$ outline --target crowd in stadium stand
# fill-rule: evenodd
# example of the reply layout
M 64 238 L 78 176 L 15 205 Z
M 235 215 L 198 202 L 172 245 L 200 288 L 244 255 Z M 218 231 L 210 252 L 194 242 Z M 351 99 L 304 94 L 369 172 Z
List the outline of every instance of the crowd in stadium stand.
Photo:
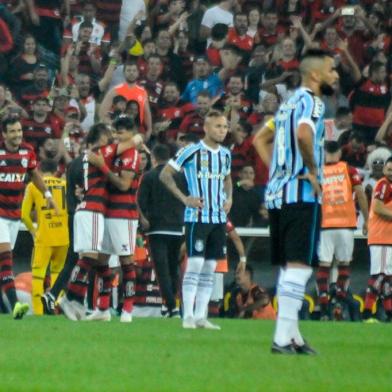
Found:
M 326 141 L 338 141 L 342 154 L 342 159 L 358 171 L 369 202 L 375 182 L 383 175 L 381 170 L 392 151 L 392 117 L 391 94 L 392 70 L 392 8 L 387 0 L 92 0 L 0 0 L 0 119 L 17 115 L 22 122 L 24 139 L 33 146 L 39 161 L 49 159 L 57 161 L 55 176 L 66 177 L 67 168 L 80 154 L 84 147 L 84 140 L 91 126 L 99 122 L 109 125 L 125 115 L 133 119 L 150 151 L 158 144 L 168 145 L 171 156 L 186 143 L 196 142 L 204 136 L 203 126 L 206 113 L 212 108 L 220 109 L 229 120 L 229 132 L 224 144 L 232 153 L 233 204 L 229 219 L 234 227 L 268 227 L 268 214 L 264 204 L 264 192 L 268 177 L 268 170 L 252 145 L 255 133 L 273 116 L 281 102 L 289 98 L 300 84 L 299 59 L 307 49 L 321 48 L 333 53 L 340 79 L 335 95 L 323 99 L 326 105 Z M 252 282 L 253 269 L 248 268 L 233 286 L 228 314 L 237 317 L 258 318 L 263 313 L 251 305 L 256 302 L 263 308 L 272 306 L 264 290 Z M 140 175 L 151 168 L 150 155 L 144 151 Z M 387 297 L 388 312 L 392 316 L 392 293 L 386 294 L 382 291 L 372 293 L 373 299 L 382 294 Z M 144 286 L 136 287 L 136 297 L 140 296 Z M 145 251 L 139 258 L 144 260 L 149 254 Z M 267 318 L 273 314 L 268 307 Z

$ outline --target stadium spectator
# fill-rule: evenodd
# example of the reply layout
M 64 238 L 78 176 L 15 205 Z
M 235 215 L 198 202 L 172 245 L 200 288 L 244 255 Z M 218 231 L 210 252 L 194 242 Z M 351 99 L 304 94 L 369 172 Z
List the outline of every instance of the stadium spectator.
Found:
M 242 12 L 237 12 L 234 16 L 234 26 L 229 28 L 228 33 L 227 39 L 227 43 L 235 46 L 241 50 L 245 52 L 251 52 L 253 48 L 254 43 L 254 39 L 248 33 L 248 29 L 249 25 L 248 18 L 247 14 Z

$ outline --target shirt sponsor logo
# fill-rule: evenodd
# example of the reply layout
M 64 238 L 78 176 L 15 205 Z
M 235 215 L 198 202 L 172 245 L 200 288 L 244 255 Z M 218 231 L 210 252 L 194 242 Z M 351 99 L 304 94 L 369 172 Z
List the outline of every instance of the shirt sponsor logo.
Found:
M 0 173 L 0 182 L 15 182 L 19 183 L 20 182 L 24 182 L 25 178 L 25 174 L 15 173 Z
M 209 171 L 205 172 L 203 172 L 199 171 L 197 175 L 198 178 L 201 179 L 211 179 L 224 180 L 225 176 L 224 174 L 218 174 L 210 173 Z

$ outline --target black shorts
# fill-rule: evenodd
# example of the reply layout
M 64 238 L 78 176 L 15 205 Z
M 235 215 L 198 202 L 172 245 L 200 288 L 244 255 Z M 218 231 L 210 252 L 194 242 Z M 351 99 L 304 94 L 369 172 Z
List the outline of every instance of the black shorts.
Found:
M 202 257 L 208 260 L 218 260 L 226 258 L 226 224 L 191 223 L 185 222 L 185 234 L 188 257 Z
M 288 262 L 300 262 L 307 265 L 316 266 L 318 263 L 317 252 L 320 230 L 320 225 L 321 209 L 319 203 L 296 203 L 294 204 L 284 204 L 281 209 L 275 209 L 269 210 L 270 230 L 271 256 L 272 264 L 284 266 Z

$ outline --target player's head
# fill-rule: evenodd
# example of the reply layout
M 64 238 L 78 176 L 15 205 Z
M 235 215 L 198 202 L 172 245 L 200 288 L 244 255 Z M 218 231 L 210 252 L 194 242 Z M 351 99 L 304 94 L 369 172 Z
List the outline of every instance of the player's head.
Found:
M 111 132 L 107 125 L 103 123 L 97 123 L 92 126 L 89 131 L 86 138 L 86 143 L 89 148 L 97 147 L 101 147 L 109 143 L 109 142 L 111 138 Z
M 386 178 L 390 181 L 392 182 L 392 157 L 389 157 L 386 161 L 384 166 L 383 173 Z
M 170 158 L 170 150 L 168 146 L 163 144 L 156 144 L 152 150 L 152 163 L 154 167 L 167 162 Z
M 116 142 L 122 142 L 130 140 L 134 135 L 136 131 L 136 126 L 135 122 L 131 117 L 125 116 L 121 116 L 113 123 L 114 131 L 114 137 Z
M 307 51 L 301 61 L 300 70 L 303 82 L 305 86 L 310 88 L 318 95 L 325 95 L 330 96 L 335 92 L 335 88 L 339 78 L 338 74 L 335 69 L 335 64 L 334 59 L 328 52 L 321 50 L 316 49 Z
M 23 135 L 22 126 L 20 122 L 19 117 L 15 116 L 7 116 L 2 122 L 2 135 L 5 142 L 7 144 L 12 148 L 17 148 L 22 143 Z
M 228 125 L 227 118 L 220 111 L 216 110 L 210 110 L 207 114 L 205 118 L 204 128 L 205 134 L 205 138 L 215 143 L 222 143 L 226 137 L 228 130 Z
M 45 159 L 41 161 L 40 166 L 39 166 L 42 173 L 53 174 L 54 174 L 57 172 L 58 164 L 57 166 L 57 161 L 53 159 Z
M 336 141 L 327 141 L 324 146 L 325 151 L 326 153 L 326 157 L 325 159 L 327 163 L 338 162 L 341 158 L 341 149 L 339 143 Z

